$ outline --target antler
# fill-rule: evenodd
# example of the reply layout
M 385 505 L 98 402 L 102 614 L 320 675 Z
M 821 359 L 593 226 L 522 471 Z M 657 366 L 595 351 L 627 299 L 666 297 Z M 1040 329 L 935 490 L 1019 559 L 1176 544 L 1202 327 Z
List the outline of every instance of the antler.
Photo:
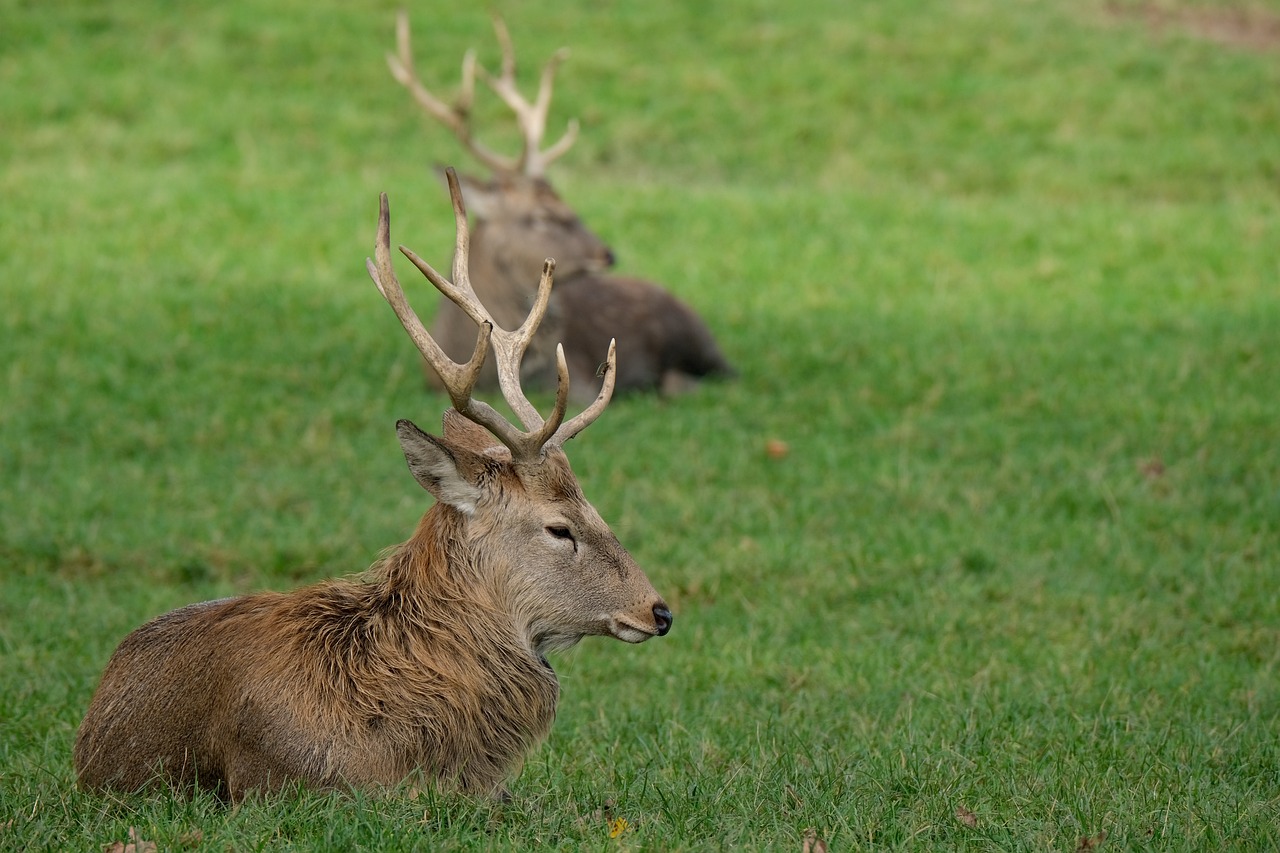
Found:
M 476 346 L 468 363 L 455 363 L 429 334 L 408 302 L 391 263 L 389 208 L 386 192 L 381 194 L 375 260 L 366 260 L 367 271 L 423 356 L 441 378 L 458 413 L 484 427 L 510 450 L 515 461 L 534 461 L 548 449 L 561 446 L 591 424 L 609 404 L 616 380 L 616 345 L 611 340 L 604 369 L 603 386 L 595 401 L 571 420 L 564 421 L 569 391 L 569 375 L 562 345 L 557 346 L 557 395 L 551 416 L 544 420 L 520 388 L 520 368 L 522 357 L 547 310 L 553 280 L 554 260 L 545 261 L 534 305 L 522 325 L 512 333 L 499 326 L 479 300 L 468 278 L 469 231 L 460 187 L 455 170 L 445 170 L 455 215 L 456 241 L 451 282 L 408 248 L 400 246 L 400 251 L 444 294 L 480 326 Z M 493 347 L 502 395 L 525 429 L 517 428 L 488 404 L 471 396 L 489 347 Z
M 418 79 L 413 69 L 407 12 L 401 10 L 397 17 L 397 55 L 387 54 L 388 65 L 394 78 L 408 89 L 420 105 L 431 115 L 449 128 L 472 154 L 485 165 L 499 172 L 521 173 L 529 177 L 542 177 L 550 164 L 569 150 L 576 140 L 579 125 L 576 119 L 570 120 L 566 131 L 558 141 L 548 148 L 540 150 L 557 69 L 568 54 L 567 48 L 556 51 L 544 66 L 536 99 L 531 104 L 516 88 L 514 48 L 506 25 L 499 16 L 493 14 L 493 25 L 503 53 L 501 74 L 496 78 L 477 64 L 474 51 L 468 50 L 463 59 L 461 89 L 452 106 L 446 104 L 432 94 Z M 515 112 L 522 139 L 522 151 L 516 158 L 500 155 L 475 140 L 470 122 L 477 72 L 486 83 Z

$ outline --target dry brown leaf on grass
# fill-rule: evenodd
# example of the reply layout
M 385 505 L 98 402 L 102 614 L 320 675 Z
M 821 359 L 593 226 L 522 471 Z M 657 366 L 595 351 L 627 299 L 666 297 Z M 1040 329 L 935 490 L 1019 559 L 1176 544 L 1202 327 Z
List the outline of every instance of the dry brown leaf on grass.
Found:
M 1076 848 L 1076 853 L 1089 853 L 1100 848 L 1107 837 L 1107 833 L 1104 829 L 1093 836 L 1088 836 L 1080 838 Z
M 1155 456 L 1139 461 L 1138 470 L 1143 476 L 1149 480 L 1158 480 L 1165 474 L 1166 468 L 1165 464 L 1162 458 L 1158 456 Z
M 808 828 L 804 832 L 802 847 L 802 853 L 827 853 L 828 849 L 826 842 L 822 838 L 818 836 L 816 830 L 812 828 Z
M 128 843 L 117 841 L 104 846 L 104 853 L 158 853 L 158 847 L 154 842 L 138 839 L 135 827 L 130 827 L 128 831 Z
M 975 813 L 964 806 L 958 806 L 955 811 L 955 817 L 963 824 L 971 828 L 976 827 L 978 821 Z
M 789 455 L 790 449 L 788 443 L 780 439 L 774 438 L 769 438 L 765 444 L 765 452 L 768 457 L 774 459 L 782 459 Z
M 804 803 L 794 789 L 790 784 L 785 784 L 784 787 L 785 792 L 790 796 L 797 808 L 802 810 L 804 807 Z

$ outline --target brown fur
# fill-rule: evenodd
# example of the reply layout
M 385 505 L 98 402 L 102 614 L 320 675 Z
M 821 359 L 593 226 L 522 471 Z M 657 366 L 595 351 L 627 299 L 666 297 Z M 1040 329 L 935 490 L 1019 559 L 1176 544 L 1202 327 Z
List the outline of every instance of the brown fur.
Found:
M 705 322 L 689 307 L 657 284 L 607 273 L 614 261 L 612 252 L 580 219 L 544 179 L 502 174 L 488 183 L 463 176 L 464 197 L 473 220 L 470 250 L 470 279 L 478 296 L 501 326 L 512 330 L 525 318 L 533 302 L 544 258 L 556 259 L 555 284 L 547 314 L 525 358 L 522 374 L 530 386 L 554 389 L 556 382 L 554 354 L 556 343 L 563 343 L 575 398 L 582 403 L 594 399 L 602 383 L 596 374 L 612 338 L 617 338 L 618 365 L 617 393 L 684 388 L 705 377 L 725 377 L 735 375 Z M 431 333 L 452 359 L 465 362 L 474 349 L 478 327 L 450 301 L 442 298 Z M 481 382 L 496 386 L 496 374 L 488 364 Z M 434 372 L 427 370 L 428 381 L 438 386 Z
M 197 786 L 237 800 L 252 791 L 268 792 L 295 781 L 322 788 L 391 786 L 414 777 L 475 793 L 499 793 L 526 753 L 551 729 L 558 693 L 558 683 L 544 656 L 589 634 L 610 634 L 633 643 L 667 631 L 671 615 L 646 578 L 584 497 L 563 453 L 553 448 L 538 463 L 514 463 L 484 430 L 448 412 L 444 439 L 428 436 L 404 421 L 398 428 L 411 471 L 439 500 L 423 517 L 411 539 L 393 551 L 360 580 L 331 580 L 286 594 L 265 593 L 192 605 L 156 618 L 127 636 L 111 658 L 76 738 L 74 757 L 79 781 L 85 788 L 133 791 L 158 782 L 183 791 Z M 552 528 L 571 529 L 573 550 Z

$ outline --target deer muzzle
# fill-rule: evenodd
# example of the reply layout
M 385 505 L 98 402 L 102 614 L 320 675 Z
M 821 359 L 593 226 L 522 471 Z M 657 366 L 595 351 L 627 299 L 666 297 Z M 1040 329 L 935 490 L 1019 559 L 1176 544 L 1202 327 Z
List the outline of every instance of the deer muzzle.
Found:
M 641 643 L 655 636 L 664 636 L 670 631 L 674 617 L 664 602 L 660 600 L 652 605 L 650 613 L 651 621 L 647 619 L 642 620 L 630 613 L 622 612 L 606 617 L 605 621 L 609 633 L 617 639 L 630 643 Z

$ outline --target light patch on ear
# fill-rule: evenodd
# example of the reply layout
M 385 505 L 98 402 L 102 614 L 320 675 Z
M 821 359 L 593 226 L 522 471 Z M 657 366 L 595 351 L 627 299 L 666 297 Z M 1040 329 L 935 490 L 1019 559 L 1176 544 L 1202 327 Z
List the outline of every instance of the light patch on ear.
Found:
M 397 431 L 407 463 L 416 480 L 439 501 L 455 508 L 467 515 L 472 515 L 482 494 L 481 490 L 465 478 L 460 471 L 457 458 L 442 441 L 424 432 L 407 419 L 397 422 Z

